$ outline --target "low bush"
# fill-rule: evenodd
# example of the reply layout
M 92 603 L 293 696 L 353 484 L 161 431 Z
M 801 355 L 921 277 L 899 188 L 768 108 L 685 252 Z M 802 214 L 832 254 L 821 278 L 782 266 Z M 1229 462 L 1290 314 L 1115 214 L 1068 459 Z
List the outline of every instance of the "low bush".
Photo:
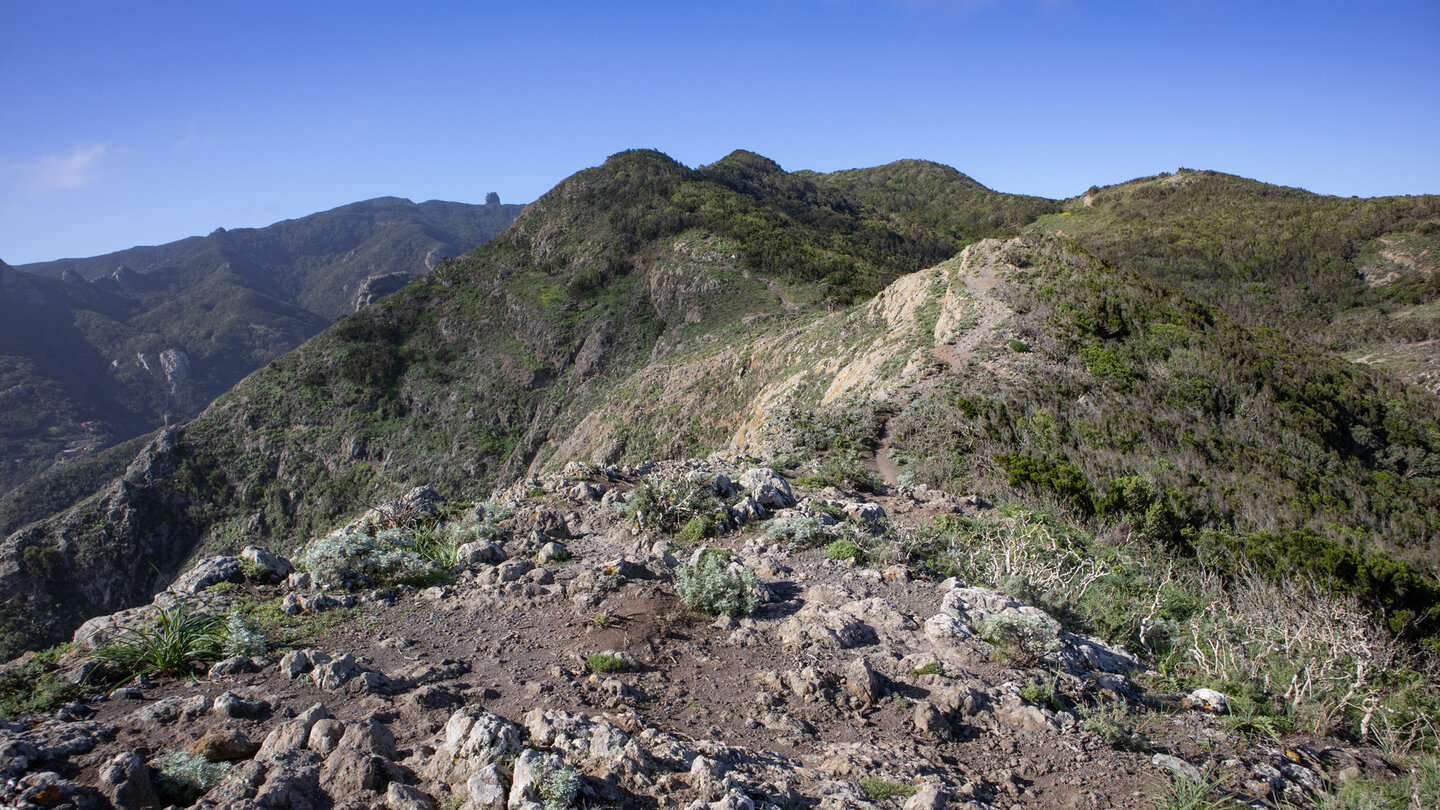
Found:
M 848 449 L 827 455 L 807 471 L 796 478 L 796 483 L 814 489 L 830 487 L 846 490 L 869 492 L 880 486 L 881 482 L 874 472 L 867 467 L 859 452 Z
M 701 480 L 689 480 L 683 477 L 650 476 L 645 479 L 646 483 L 632 491 L 624 501 L 616 501 L 615 508 L 621 515 L 633 519 L 642 527 L 652 527 L 668 533 L 694 534 L 707 527 L 712 534 L 728 520 L 711 483 Z
M 177 750 L 168 752 L 153 762 L 154 774 L 153 781 L 158 795 L 163 803 L 187 807 L 192 805 L 217 784 L 229 770 L 230 762 L 213 763 L 198 755 Z
M 692 609 L 711 616 L 725 615 L 736 616 L 752 613 L 759 603 L 758 578 L 754 572 L 740 566 L 734 571 L 729 561 L 729 554 L 719 549 L 708 549 L 695 564 L 683 564 L 675 573 L 675 588 L 682 602 Z
M 296 560 L 300 568 L 310 572 L 320 586 L 353 590 L 395 583 L 422 585 L 445 579 L 455 564 L 459 547 L 469 542 L 503 540 L 506 531 L 498 523 L 509 515 L 508 511 L 490 505 L 480 522 L 421 523 L 411 526 L 397 526 L 374 531 L 366 529 L 329 535 L 311 544 Z
M 979 636 L 999 648 L 1020 667 L 1032 667 L 1042 662 L 1059 649 L 1060 643 L 1054 626 L 1038 617 L 1011 613 L 1003 613 L 990 616 L 979 629 Z
M 1431 756 L 1412 763 L 1409 772 L 1390 779 L 1352 778 L 1339 785 L 1333 794 L 1319 796 L 1316 803 L 1321 810 L 1411 810 L 1418 807 L 1440 807 L 1440 761 Z
M 689 520 L 676 536 L 679 540 L 687 542 L 696 542 L 712 536 L 715 532 L 715 520 L 707 515 L 700 515 Z
M 573 768 L 567 766 L 559 768 L 546 768 L 538 780 L 538 790 L 545 810 L 567 810 L 579 790 L 581 782 L 579 773 Z
M 789 421 L 788 438 L 797 449 L 814 453 L 837 450 L 865 450 L 878 444 L 884 423 L 874 404 L 866 401 L 847 400 L 811 410 L 793 413 Z
M 858 784 L 869 800 L 875 802 L 882 802 L 896 796 L 907 798 L 915 795 L 918 791 L 918 787 L 899 782 L 890 781 L 877 777 L 862 777 Z
M 227 613 L 224 634 L 225 638 L 222 650 L 223 657 L 233 657 L 237 656 L 252 657 L 263 655 L 267 650 L 268 645 L 265 635 L 252 627 L 241 611 L 234 609 Z
M 825 554 L 826 558 L 832 560 L 852 560 L 857 564 L 863 564 L 866 559 L 866 552 L 852 540 L 842 539 L 831 543 L 826 547 Z
M 825 538 L 824 528 L 818 519 L 808 516 L 798 516 L 773 520 L 766 525 L 766 533 L 772 540 L 785 541 L 791 552 L 815 547 Z
M 616 655 L 604 653 L 593 653 L 586 660 L 587 666 L 592 672 L 601 673 L 611 673 L 625 671 L 629 668 L 624 658 Z
M 0 718 L 11 719 L 22 712 L 46 713 L 79 697 L 82 691 L 81 687 L 63 680 L 56 676 L 54 661 L 62 650 L 58 647 L 41 653 L 28 660 L 0 669 Z

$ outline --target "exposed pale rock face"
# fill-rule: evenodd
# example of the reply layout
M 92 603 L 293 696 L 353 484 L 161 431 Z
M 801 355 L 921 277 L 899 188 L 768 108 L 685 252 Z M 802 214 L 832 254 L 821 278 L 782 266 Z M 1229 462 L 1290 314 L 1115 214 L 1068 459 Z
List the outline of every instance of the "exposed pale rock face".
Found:
M 251 545 L 246 547 L 239 556 L 243 563 L 248 563 L 252 570 L 258 572 L 258 578 L 264 582 L 276 582 L 286 579 L 295 571 L 293 564 L 287 559 L 276 555 L 265 548 Z
M 412 274 L 405 272 L 370 275 L 364 278 L 359 284 L 353 300 L 353 309 L 357 312 L 372 304 L 378 299 L 397 291 L 406 286 L 413 278 Z M 429 265 L 430 256 L 426 256 L 426 269 L 432 269 L 434 265 Z
M 179 385 L 189 379 L 191 370 L 191 362 L 189 357 L 184 351 L 177 348 L 172 348 L 161 351 L 158 358 L 161 369 L 169 386 L 169 395 L 173 398 L 178 396 Z

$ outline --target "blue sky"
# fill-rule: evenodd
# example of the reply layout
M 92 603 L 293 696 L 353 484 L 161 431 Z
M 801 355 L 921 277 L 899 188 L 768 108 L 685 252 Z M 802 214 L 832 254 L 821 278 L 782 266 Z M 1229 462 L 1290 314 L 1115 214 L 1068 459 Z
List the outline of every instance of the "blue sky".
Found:
M 308 2 L 0 0 L 0 259 L 15 264 L 156 244 L 225 227 L 259 226 L 379 195 L 478 202 L 493 189 L 507 202 L 531 201 L 566 176 L 623 149 L 652 146 L 694 167 L 743 147 L 769 156 L 788 169 L 836 170 L 917 157 L 949 164 L 997 190 L 1057 197 L 1182 166 L 1213 169 L 1342 196 L 1440 192 L 1440 3 L 1229 0 L 771 0 L 767 2 Z

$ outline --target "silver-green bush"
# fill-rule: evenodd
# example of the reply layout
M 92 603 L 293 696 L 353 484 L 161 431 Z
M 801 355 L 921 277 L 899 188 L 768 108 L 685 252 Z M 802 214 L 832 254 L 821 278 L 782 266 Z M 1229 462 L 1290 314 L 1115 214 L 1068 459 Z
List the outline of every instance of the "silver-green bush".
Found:
M 230 763 L 213 763 L 198 755 L 183 751 L 175 750 L 162 755 L 153 764 L 155 771 L 154 783 L 162 800 L 184 806 L 192 805 L 219 782 L 229 770 Z
M 678 595 L 688 607 L 709 615 L 745 615 L 754 611 L 759 601 L 759 580 L 755 573 L 741 566 L 732 571 L 727 552 L 717 549 L 708 549 L 695 563 L 681 566 L 676 572 L 675 586 Z

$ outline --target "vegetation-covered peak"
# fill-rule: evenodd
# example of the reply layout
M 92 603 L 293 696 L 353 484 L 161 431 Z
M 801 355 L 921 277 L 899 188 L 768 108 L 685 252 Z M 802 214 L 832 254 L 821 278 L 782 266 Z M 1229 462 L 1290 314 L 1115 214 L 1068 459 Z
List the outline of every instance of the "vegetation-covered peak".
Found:
M 1113 203 L 1130 198 L 1155 199 L 1173 196 L 1218 194 L 1235 197 L 1264 197 L 1317 198 L 1321 196 L 1304 189 L 1273 184 L 1240 176 L 1212 170 L 1196 170 L 1182 167 L 1173 172 L 1165 172 L 1105 186 L 1093 186 L 1083 194 L 1069 200 L 1069 204 L 1080 203 L 1086 205 Z
M 979 191 L 992 191 L 982 184 L 950 166 L 926 160 L 903 159 L 875 167 L 838 171 L 825 175 L 831 182 L 856 186 L 902 186 L 917 190 L 928 188 L 967 188 Z
M 1440 338 L 1440 319 L 1430 304 L 1440 296 L 1440 276 L 1432 272 L 1435 235 L 1440 228 L 1440 196 L 1361 198 L 1328 197 L 1217 172 L 1184 170 L 1089 191 L 1067 202 L 1064 211 L 1037 221 L 1036 228 L 1069 235 L 1108 260 L 1187 291 L 1248 326 L 1275 328 L 1332 350 L 1349 351 L 1373 344 L 1414 343 Z

